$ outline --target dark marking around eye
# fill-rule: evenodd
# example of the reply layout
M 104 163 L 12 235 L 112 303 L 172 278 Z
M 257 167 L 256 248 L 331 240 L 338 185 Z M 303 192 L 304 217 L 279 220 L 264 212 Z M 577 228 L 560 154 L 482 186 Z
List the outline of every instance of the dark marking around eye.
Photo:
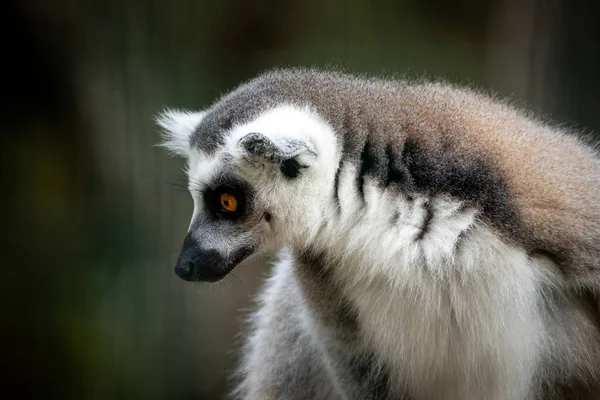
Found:
M 272 218 L 272 216 L 269 212 L 265 212 L 264 215 L 264 217 L 266 222 L 270 222 Z
M 234 221 L 245 217 L 252 207 L 253 197 L 253 193 L 248 184 L 236 178 L 230 176 L 224 175 L 217 180 L 208 184 L 202 192 L 203 201 L 210 217 L 217 219 L 226 219 Z M 237 208 L 233 211 L 228 211 L 223 209 L 222 198 L 222 194 L 228 194 L 233 196 L 237 202 Z

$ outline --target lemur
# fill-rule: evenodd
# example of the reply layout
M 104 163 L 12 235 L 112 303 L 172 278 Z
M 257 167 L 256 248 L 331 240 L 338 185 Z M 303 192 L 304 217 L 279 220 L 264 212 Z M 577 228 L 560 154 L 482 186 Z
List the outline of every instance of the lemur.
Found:
M 245 83 L 202 112 L 167 109 L 157 119 L 165 134 L 164 147 L 185 159 L 195 210 L 174 272 L 185 281 L 219 281 L 250 256 L 280 250 L 280 256 L 252 314 L 233 399 L 432 399 L 483 400 L 600 398 L 600 156 L 592 144 L 563 127 L 554 126 L 508 102 L 475 90 L 446 83 L 362 77 L 341 72 L 311 69 L 284 69 L 267 72 Z

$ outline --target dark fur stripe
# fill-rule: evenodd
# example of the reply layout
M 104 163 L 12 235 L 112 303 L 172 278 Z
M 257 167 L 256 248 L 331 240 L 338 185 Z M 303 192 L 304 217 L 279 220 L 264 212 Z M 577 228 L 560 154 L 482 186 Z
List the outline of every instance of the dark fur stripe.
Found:
M 320 317 L 326 326 L 335 326 L 336 329 L 341 329 L 347 332 L 348 335 L 354 335 L 358 330 L 358 323 L 356 311 L 352 306 L 345 298 L 336 285 L 330 270 L 326 268 L 326 262 L 325 255 L 319 252 L 315 252 L 311 249 L 307 248 L 295 254 L 300 263 L 297 269 L 298 274 L 307 300 Z
M 346 367 L 349 374 L 344 373 L 340 380 L 341 390 L 347 394 L 359 392 L 357 398 L 371 400 L 390 399 L 390 379 L 386 368 L 376 359 L 375 355 L 369 352 L 359 354 L 355 351 L 360 327 L 356 310 L 340 291 L 333 278 L 330 270 L 326 267 L 327 259 L 325 254 L 307 248 L 295 254 L 299 263 L 296 270 L 304 293 L 309 304 L 316 313 L 322 324 L 328 328 L 327 332 L 334 332 L 335 337 L 342 346 L 327 348 L 327 353 L 333 362 Z
M 514 232 L 518 225 L 516 215 L 511 205 L 507 189 L 499 175 L 481 161 L 461 157 L 451 149 L 446 149 L 435 151 L 427 151 L 416 143 L 411 141 L 406 141 L 403 152 L 403 161 L 412 179 L 415 190 L 431 196 L 444 193 L 466 202 L 470 205 L 475 205 L 482 211 L 482 215 L 495 225 L 510 232 Z
M 428 201 L 426 201 L 423 206 L 425 210 L 426 213 L 422 224 L 421 229 L 417 237 L 416 236 L 416 240 L 422 240 L 429 230 L 433 219 L 434 214 L 431 203 Z
M 368 356 L 356 357 L 350 360 L 350 369 L 355 380 L 359 382 L 365 399 L 388 399 L 390 395 L 389 381 L 390 379 L 389 374 L 378 364 L 374 355 L 370 353 Z
M 386 145 L 374 126 L 370 125 L 368 131 L 369 133 L 367 155 L 368 164 L 366 166 L 366 178 L 373 179 L 377 185 L 385 185 L 387 181 L 389 173 L 389 158 L 386 149 Z
M 385 186 L 389 186 L 390 184 L 394 184 L 401 188 L 405 189 L 409 189 L 412 185 L 412 181 L 408 170 L 406 166 L 403 162 L 402 155 L 395 152 L 390 143 L 386 147 L 386 154 L 388 161 L 388 172 L 386 181 Z
M 390 178 L 390 158 L 386 149 L 385 145 L 379 142 L 367 139 L 360 156 L 360 167 L 358 175 L 358 180 L 357 184 L 359 192 L 364 199 L 364 185 L 367 180 L 372 180 L 376 184 L 383 186 L 387 186 Z
M 357 189 L 364 203 L 365 201 L 364 192 L 365 176 L 372 166 L 373 160 L 370 153 L 370 144 L 367 138 L 361 152 L 360 157 L 360 166 L 359 171 L 357 177 Z
M 472 231 L 471 227 L 468 228 L 460 232 L 454 243 L 454 250 L 452 250 L 456 253 L 461 247 L 465 242 Z
M 397 209 L 394 213 L 394 214 L 391 219 L 391 224 L 392 226 L 396 226 L 398 224 L 401 214 Z
M 340 175 L 343 165 L 343 163 L 340 159 L 340 162 L 336 171 L 334 181 L 334 191 L 333 195 L 334 197 L 334 201 L 337 207 L 338 212 L 341 211 L 341 204 L 339 196 Z

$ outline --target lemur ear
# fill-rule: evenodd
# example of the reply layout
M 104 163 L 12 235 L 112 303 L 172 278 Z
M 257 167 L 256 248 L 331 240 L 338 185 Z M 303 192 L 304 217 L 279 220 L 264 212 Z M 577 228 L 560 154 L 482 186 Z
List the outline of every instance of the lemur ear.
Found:
M 155 117 L 156 123 L 163 129 L 163 142 L 159 145 L 165 148 L 172 154 L 185 157 L 189 156 L 190 144 L 190 137 L 202 120 L 206 111 L 192 112 L 184 110 L 167 109 Z
M 248 156 L 277 165 L 284 174 L 292 178 L 298 176 L 301 168 L 308 168 L 317 156 L 314 146 L 310 143 L 299 139 L 279 138 L 270 138 L 260 133 L 249 133 L 241 138 L 237 144 L 245 151 Z

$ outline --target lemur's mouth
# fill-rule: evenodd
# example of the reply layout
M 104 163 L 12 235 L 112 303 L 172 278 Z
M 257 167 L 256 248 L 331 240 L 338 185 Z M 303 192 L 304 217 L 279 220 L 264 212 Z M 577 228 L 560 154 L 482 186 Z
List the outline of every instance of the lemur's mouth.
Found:
M 198 281 L 216 282 L 224 278 L 233 268 L 233 266 L 227 266 L 223 257 L 215 250 L 203 250 L 196 247 L 184 249 L 181 254 L 175 268 L 175 273 L 182 279 L 193 282 Z
M 184 244 L 175 268 L 175 272 L 177 276 L 184 280 L 192 282 L 202 281 L 205 282 L 216 282 L 221 280 L 227 276 L 235 267 L 255 252 L 256 248 L 248 247 L 242 248 L 233 253 L 230 257 L 224 257 L 219 251 L 212 249 L 204 249 L 188 234 L 184 242 Z

